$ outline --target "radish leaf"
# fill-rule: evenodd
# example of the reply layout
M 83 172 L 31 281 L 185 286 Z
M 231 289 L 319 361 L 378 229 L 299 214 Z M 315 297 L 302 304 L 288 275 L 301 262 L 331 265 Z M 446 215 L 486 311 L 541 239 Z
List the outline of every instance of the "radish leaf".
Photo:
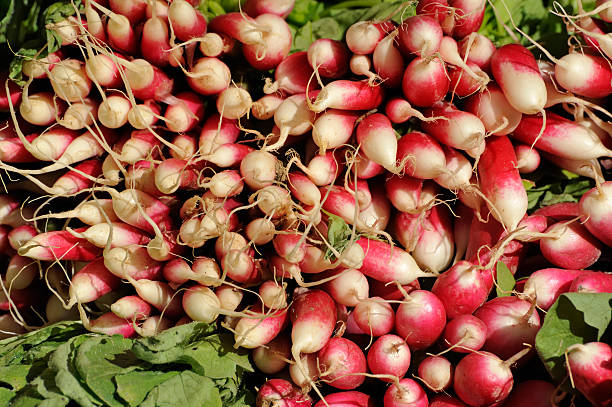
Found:
M 507 266 L 502 262 L 498 260 L 496 267 L 496 280 L 497 278 L 496 292 L 498 297 L 509 296 L 511 295 L 514 288 L 516 282 L 513 275 Z

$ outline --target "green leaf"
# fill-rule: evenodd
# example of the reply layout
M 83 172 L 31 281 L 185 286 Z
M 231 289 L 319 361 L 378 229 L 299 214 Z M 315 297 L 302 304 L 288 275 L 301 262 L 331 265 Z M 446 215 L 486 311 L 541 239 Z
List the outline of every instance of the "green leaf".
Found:
M 338 253 L 342 253 L 349 243 L 352 232 L 351 229 L 343 219 L 338 216 L 332 214 L 328 214 L 328 237 L 327 235 L 328 242 Z M 324 257 L 327 259 L 335 259 L 334 253 L 328 248 Z
M 214 383 L 211 379 L 189 371 L 182 371 L 177 375 L 169 379 L 152 390 L 141 405 L 143 407 L 170 407 L 174 406 L 181 407 L 222 407 L 222 401 L 219 392 Z
M 15 396 L 16 392 L 7 388 L 1 387 L 0 388 L 0 405 L 7 406 L 8 406 L 10 402 Z
M 28 382 L 27 376 L 30 371 L 31 365 L 14 365 L 12 366 L 0 366 L 0 382 L 8 385 L 15 391 L 19 390 L 25 386 Z
M 496 280 L 497 278 L 496 292 L 498 297 L 509 296 L 511 295 L 516 283 L 513 275 L 507 266 L 502 262 L 498 260 L 496 267 Z
M 602 338 L 612 319 L 612 293 L 567 293 L 561 295 L 548 311 L 543 324 L 536 337 L 536 349 L 540 358 L 555 381 L 561 382 L 567 374 L 564 355 L 568 347 L 578 343 L 582 344 L 594 341 L 598 341 Z
M 150 391 L 157 386 L 179 373 L 175 371 L 167 372 L 163 372 L 153 370 L 149 371 L 134 371 L 124 374 L 119 374 L 114 378 L 117 385 L 117 394 L 131 406 L 136 406 L 140 405 Z
M 116 387 L 114 381 L 114 377 L 119 374 L 129 372 L 137 368 L 139 363 L 138 359 L 131 353 L 132 340 L 116 335 L 114 336 L 94 337 L 83 342 L 78 348 L 75 360 L 75 366 L 80 376 L 90 390 L 103 401 L 105 405 L 121 407 L 123 403 L 115 397 L 115 393 Z

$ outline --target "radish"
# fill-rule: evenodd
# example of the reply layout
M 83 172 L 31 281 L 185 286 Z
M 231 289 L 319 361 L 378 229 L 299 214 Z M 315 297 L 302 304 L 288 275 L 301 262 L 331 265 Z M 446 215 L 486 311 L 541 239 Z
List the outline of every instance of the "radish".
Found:
M 531 52 L 524 47 L 518 44 L 507 44 L 497 49 L 491 58 L 491 69 L 494 77 L 507 99 L 510 105 L 520 112 L 526 114 L 535 114 L 543 111 L 547 99 L 546 86 L 540 74 L 537 63 Z M 535 132 L 534 137 L 539 133 Z
M 265 147 L 265 151 L 273 151 L 283 146 L 289 135 L 300 135 L 305 133 L 311 129 L 315 120 L 315 115 L 309 110 L 307 100 L 303 94 L 297 94 L 291 96 L 283 101 L 277 109 L 274 115 L 274 121 L 280 131 L 279 139 L 271 145 Z M 325 142 L 321 143 L 325 146 Z
M 479 91 L 483 86 L 483 79 L 486 74 L 476 65 L 472 63 L 467 63 L 466 68 L 462 68 L 451 66 L 449 68 L 450 86 L 451 94 L 461 97 L 467 97 L 472 95 Z
M 411 53 L 417 54 L 421 57 L 428 57 L 437 52 L 440 46 L 443 35 L 442 29 L 436 18 L 425 15 L 419 15 L 408 18 L 404 21 L 399 28 L 399 35 L 398 40 L 402 47 Z
M 150 239 L 147 235 L 137 228 L 121 222 L 114 222 L 110 223 L 101 223 L 90 227 L 80 233 L 75 232 L 71 229 L 67 228 L 74 236 L 82 238 L 97 247 L 104 248 L 108 244 L 110 248 L 117 247 L 124 247 L 130 245 L 140 245 L 148 243 Z
M 612 362 L 612 349 L 609 344 L 601 342 L 592 342 L 584 344 L 576 344 L 569 347 L 566 354 L 568 369 L 571 374 L 572 384 L 578 390 L 595 406 L 600 407 L 609 406 L 612 401 L 612 393 L 609 388 L 608 384 L 612 378 L 612 369 L 609 367 Z
M 288 381 L 283 379 L 272 379 L 265 382 L 258 391 L 256 401 L 256 407 L 263 407 L 273 406 L 283 407 L 310 407 L 312 404 L 312 400 L 308 395 L 301 392 Z
M 97 111 L 99 107 L 99 103 L 92 99 L 86 98 L 81 102 L 75 102 L 67 108 L 62 118 L 58 122 L 60 125 L 72 130 L 80 130 L 92 125 L 97 118 Z
M 601 272 L 584 271 L 577 276 L 572 282 L 568 292 L 591 292 L 612 293 L 612 275 Z
M 128 99 L 119 95 L 112 95 L 107 97 L 99 104 L 97 113 L 98 119 L 103 126 L 112 129 L 116 129 L 125 125 L 128 121 L 128 116 L 132 107 Z
M 318 363 L 318 368 L 321 380 L 335 388 L 346 390 L 351 390 L 356 388 L 364 382 L 366 369 L 366 359 L 362 351 L 358 345 L 348 339 L 339 337 L 335 337 L 330 339 L 322 349 L 317 353 Z
M 270 242 L 274 237 L 276 231 L 275 226 L 269 219 L 265 218 L 256 218 L 251 221 L 246 227 L 245 232 L 246 237 L 250 239 L 254 244 L 259 245 L 263 245 Z
M 338 110 L 334 109 L 330 109 L 317 117 L 312 126 L 312 136 L 314 143 L 319 147 L 321 155 L 325 153 L 327 149 L 334 149 L 339 147 L 348 142 L 352 135 L 355 123 L 358 118 L 358 114 L 350 111 Z
M 403 285 L 408 284 L 415 280 L 416 278 L 430 276 L 430 274 L 421 271 L 415 261 L 410 254 L 397 247 L 393 247 L 386 243 L 380 241 L 363 238 L 359 238 L 356 243 L 363 249 L 365 256 L 362 267 L 359 270 L 367 276 L 383 282 L 387 282 L 396 281 Z
M 231 73 L 229 67 L 219 59 L 214 57 L 203 57 L 196 61 L 187 76 L 187 81 L 192 90 L 203 95 L 213 95 L 218 94 L 229 86 L 231 79 Z
M 279 284 L 273 280 L 268 280 L 261 284 L 259 288 L 259 293 L 262 300 L 264 306 L 271 309 L 278 309 L 287 307 L 287 301 L 285 289 L 287 284 Z
M 193 7 L 188 1 L 182 0 L 176 0 L 171 3 L 168 9 L 168 19 L 172 26 L 174 32 L 177 38 L 182 41 L 187 41 L 193 38 L 201 37 L 206 33 L 207 25 L 205 17 L 200 12 L 198 9 Z
M 383 86 L 390 88 L 398 87 L 401 84 L 404 71 L 406 66 L 402 55 L 396 44 L 397 31 L 393 31 L 378 43 L 374 51 L 372 61 L 376 72 L 381 81 Z
M 387 334 L 392 331 L 394 324 L 394 312 L 391 306 L 381 298 L 376 297 L 361 300 L 355 307 L 352 314 L 356 324 L 365 334 L 377 337 Z
M 21 139 L 17 137 L 0 140 L 0 160 L 6 163 L 19 163 L 36 162 L 39 160 L 29 152 L 27 147 Z M 31 143 L 39 137 L 36 133 L 25 137 L 26 143 Z
M 161 67 L 167 66 L 169 63 L 169 59 L 172 58 L 171 45 L 169 41 L 168 26 L 167 21 L 158 16 L 151 16 L 144 24 L 142 28 L 142 35 L 140 45 L 141 53 L 145 60 L 156 66 Z
M 313 382 L 319 378 L 319 368 L 317 358 L 317 353 L 313 353 L 309 354 L 302 354 L 300 360 L 300 366 L 296 363 L 289 365 L 289 374 L 293 383 L 301 388 L 303 392 L 310 391 L 311 387 L 311 382 Z
M 501 402 L 507 398 L 512 389 L 514 381 L 510 366 L 525 354 L 526 349 L 504 361 L 492 353 L 480 351 L 476 353 L 471 353 L 464 357 L 457 365 L 455 369 L 454 380 L 454 390 L 462 401 L 471 406 L 486 406 Z
M 208 287 L 200 285 L 194 285 L 188 288 L 187 288 L 182 298 L 182 307 L 187 315 L 193 320 L 208 323 L 214 322 L 218 318 L 220 307 L 220 301 L 213 291 Z
M 432 137 L 427 134 L 420 132 L 410 132 L 402 137 L 398 143 L 398 159 L 405 163 L 404 168 L 408 176 L 424 179 L 432 179 L 442 174 L 445 170 L 446 162 L 444 152 L 438 142 Z
M 132 321 L 145 319 L 148 318 L 151 312 L 151 306 L 139 297 L 133 295 L 121 298 L 112 304 L 110 310 L 116 315 L 121 318 Z
M 168 130 L 179 133 L 187 132 L 193 129 L 198 123 L 203 116 L 204 112 L 204 104 L 198 95 L 192 92 L 181 92 L 175 96 L 177 99 L 176 104 L 170 105 L 166 110 L 164 116 Z
M 521 174 L 531 173 L 536 170 L 539 166 L 541 161 L 540 154 L 537 150 L 523 144 L 514 144 L 515 153 L 517 158 L 517 168 Z
M 551 219 L 555 221 L 560 221 L 569 220 L 580 216 L 579 203 L 575 202 L 564 202 L 542 207 L 532 213 L 535 215 L 544 216 Z
M 473 314 L 486 324 L 487 328 L 487 338 L 482 349 L 493 353 L 501 358 L 508 358 L 522 349 L 526 344 L 534 345 L 536 335 L 540 328 L 540 319 L 538 314 L 531 303 L 513 296 L 507 297 L 498 297 L 486 303 Z
M 451 191 L 462 190 L 470 190 L 471 178 L 473 174 L 473 170 L 471 162 L 459 151 L 441 144 L 441 147 L 445 155 L 446 168 L 441 174 L 433 179 L 438 184 Z
M 404 377 L 410 365 L 411 357 L 410 349 L 404 340 L 399 336 L 392 334 L 387 334 L 379 337 L 372 345 L 367 354 L 367 363 L 370 370 L 373 374 L 390 375 L 400 378 Z M 385 381 L 391 381 L 391 378 L 380 378 Z
M 349 68 L 352 73 L 359 76 L 366 76 L 370 84 L 375 85 L 380 80 L 379 76 L 372 71 L 372 61 L 369 55 L 365 55 L 353 54 L 350 59 L 349 64 Z
M 382 88 L 378 86 L 372 87 L 365 81 L 336 80 L 326 85 L 318 94 L 313 103 L 307 99 L 309 103 L 309 107 L 313 112 L 318 113 L 330 108 L 349 110 L 368 110 L 376 108 L 382 103 L 384 92 Z
M 122 56 L 115 54 L 105 55 L 107 54 L 96 54 L 88 57 L 85 63 L 85 70 L 88 77 L 95 83 L 103 87 L 111 88 L 118 87 L 122 82 L 122 78 L 120 72 L 120 64 L 118 61 L 119 58 L 123 59 Z
M 69 260 L 89 261 L 97 258 L 100 254 L 100 249 L 82 239 L 76 238 L 66 231 L 53 231 L 39 234 L 22 245 L 18 251 L 18 254 L 33 259 L 46 261 Z M 75 229 L 81 231 L 84 229 Z
M 461 58 L 464 58 L 468 64 L 472 63 L 480 67 L 483 71 L 488 72 L 490 71 L 490 64 L 491 58 L 496 50 L 496 48 L 492 41 L 487 37 L 481 34 L 475 32 L 470 34 L 459 42 L 459 50 Z
M 205 285 L 213 285 L 218 282 L 221 275 L 220 268 L 213 258 L 201 257 L 196 257 L 191 267 L 182 258 L 176 258 L 164 264 L 162 272 L 165 279 L 169 282 L 177 284 L 183 284 L 191 279 Z
M 385 407 L 428 407 L 428 401 L 426 394 L 418 383 L 411 379 L 405 378 L 399 380 L 399 384 L 394 384 L 389 387 L 385 393 L 383 401 Z
M 250 95 L 247 90 L 239 86 L 231 85 L 219 93 L 216 103 L 217 110 L 224 118 L 231 119 L 238 119 L 247 114 L 252 105 L 252 100 Z
M 207 32 L 204 36 L 200 38 L 200 42 L 199 47 L 203 55 L 207 57 L 218 57 L 229 54 L 235 50 L 236 40 L 224 34 Z
M 455 18 L 449 15 L 448 4 L 447 0 L 419 0 L 415 10 L 418 15 L 428 15 L 432 16 L 438 20 L 441 24 L 450 17 Z
M 466 151 L 471 156 L 475 158 L 480 156 L 484 148 L 484 139 L 486 135 L 486 130 L 481 120 L 475 115 L 471 113 L 458 110 L 453 106 L 449 104 L 438 104 L 425 112 L 425 116 L 432 117 L 438 117 L 439 120 L 423 122 L 422 127 L 425 132 L 447 146 Z
M 122 278 L 129 278 L 137 280 L 142 279 L 158 279 L 161 274 L 162 264 L 149 256 L 145 247 L 138 245 L 130 245 L 123 247 L 116 247 L 107 251 L 104 255 L 104 264 L 109 271 L 116 276 Z
M 403 212 L 413 212 L 418 208 L 423 182 L 422 180 L 406 176 L 401 177 L 397 175 L 386 178 L 385 185 L 386 195 L 397 210 Z
M 479 117 L 483 123 L 487 131 L 497 135 L 507 135 L 513 132 L 519 124 L 523 114 L 514 109 L 509 103 L 500 88 L 494 84 L 488 84 L 486 91 L 470 97 L 464 106 L 467 111 L 472 113 Z
M 507 228 L 511 230 L 515 230 L 526 213 L 528 204 L 526 192 L 516 166 L 517 159 L 509 139 L 505 136 L 487 138 L 485 149 L 479 160 L 478 171 L 480 178 L 480 186 L 483 193 L 488 199 L 487 204 L 493 216 Z
M 45 306 L 45 315 L 48 323 L 53 323 L 65 321 L 74 321 L 79 320 L 79 315 L 78 311 L 75 306 L 68 310 L 64 309 L 63 301 L 56 296 L 51 294 Z M 0 327 L 0 339 L 2 336 L 2 327 Z M 0 321 L 3 319 L 0 315 Z
M 134 324 L 130 321 L 124 319 L 117 316 L 111 312 L 107 312 L 95 319 L 90 321 L 86 319 L 83 323 L 86 329 L 92 332 L 108 335 L 121 335 L 127 338 L 134 336 L 135 334 Z
M 193 134 L 181 134 L 179 133 L 173 138 L 172 143 L 175 148 L 171 148 L 170 155 L 174 158 L 182 160 L 189 160 L 194 157 L 198 150 L 198 138 Z
M 172 322 L 167 318 L 162 318 L 161 316 L 155 315 L 147 318 L 139 327 L 135 327 L 135 331 L 142 337 L 150 337 L 154 336 L 167 329 L 173 326 Z
M 83 62 L 73 59 L 64 59 L 57 64 L 53 70 L 49 71 L 48 76 L 55 93 L 59 98 L 68 102 L 77 102 L 85 99 L 91 90 L 92 84 L 86 73 Z
M 285 336 L 278 336 L 267 344 L 266 345 L 255 348 L 252 353 L 253 361 L 259 370 L 267 374 L 274 374 L 278 373 L 285 368 L 290 357 L 290 351 L 291 345 L 289 339 Z
M 272 118 L 280 105 L 283 101 L 285 99 L 277 94 L 269 94 L 262 97 L 252 104 L 251 110 L 252 116 L 259 120 L 266 120 Z
M 387 34 L 387 32 L 391 30 L 393 25 L 391 22 L 383 22 L 377 23 L 370 21 L 358 21 L 350 26 L 347 31 L 345 40 L 348 47 L 354 54 L 365 55 L 373 53 L 377 45 Z
M 319 75 L 326 78 L 335 79 L 339 78 L 347 72 L 349 65 L 349 51 L 344 43 L 331 39 L 323 38 L 315 40 L 309 47 L 307 54 L 308 61 L 313 70 L 317 71 Z
M 482 0 L 449 0 L 449 6 L 455 8 L 454 24 L 451 29 L 453 37 L 460 39 L 474 32 L 478 31 L 483 21 L 485 11 L 486 1 Z
M 454 397 L 447 395 L 436 395 L 430 400 L 429 407 L 469 407 L 460 400 Z
M 15 250 L 18 250 L 22 245 L 37 235 L 38 231 L 31 225 L 24 225 L 15 228 L 11 230 L 6 234 L 4 234 L 5 228 L 0 229 L 3 234 L 8 241 L 8 245 Z M 1 252 L 5 253 L 9 251 L 8 250 Z M 7 227 L 6 231 L 8 231 Z
M 556 389 L 554 384 L 541 380 L 527 380 L 516 385 L 503 405 L 509 407 L 520 407 L 528 405 L 535 407 L 551 407 L 553 406 L 552 402 Z
M 120 283 L 120 279 L 110 273 L 108 269 L 104 266 L 104 258 L 99 258 L 89 263 L 79 271 L 72 277 L 70 285 L 70 300 L 67 306 L 71 306 L 77 303 L 85 303 L 93 301 L 118 288 Z
M 26 289 L 34 280 L 38 276 L 39 272 L 37 264 L 30 259 L 17 255 L 11 256 L 11 258 L 6 268 L 6 272 L 3 280 L 9 291 L 13 289 L 18 290 Z
M 38 126 L 47 126 L 51 124 L 55 121 L 55 118 L 61 116 L 65 109 L 65 104 L 61 102 L 54 103 L 54 98 L 52 93 L 48 92 L 42 92 L 31 95 L 28 95 L 27 88 L 24 91 L 22 101 L 19 106 L 19 112 L 21 117 L 28 123 Z
M 274 14 L 262 14 L 254 18 L 254 24 L 257 28 L 252 33 L 261 33 L 261 40 L 254 43 L 243 43 L 243 54 L 248 63 L 256 69 L 261 70 L 266 70 L 275 68 L 290 52 L 292 41 L 292 35 L 289 26 L 282 17 Z M 217 17 L 210 22 L 211 31 L 213 31 L 213 21 L 220 17 Z
M 529 297 L 533 301 L 534 299 L 538 307 L 546 311 L 550 308 L 561 294 L 570 291 L 570 287 L 575 278 L 584 272 L 580 270 L 570 270 L 554 268 L 545 268 L 532 273 L 527 280 L 523 289 L 523 293 Z
M 610 156 L 612 151 L 604 146 L 602 142 L 593 131 L 553 113 L 547 113 L 546 126 L 538 139 L 538 134 L 544 123 L 541 116 L 525 116 L 511 136 L 516 140 L 526 144 L 530 145 L 559 157 L 577 160 L 587 160 L 604 156 Z
M 406 342 L 411 350 L 418 350 L 425 349 L 432 345 L 439 337 L 443 332 L 446 322 L 446 314 L 443 303 L 438 299 L 436 295 L 428 291 L 422 290 L 417 290 L 412 292 L 406 297 L 405 302 L 400 305 L 396 313 L 395 323 L 396 331 Z
M 459 261 L 448 270 L 440 275 L 432 287 L 432 291 L 442 302 L 449 318 L 454 318 L 463 314 L 469 314 L 473 312 L 485 302 L 488 296 L 489 288 L 486 284 L 480 272 L 475 265 L 466 261 Z
M 356 135 L 357 141 L 361 146 L 362 151 L 365 157 L 380 165 L 391 172 L 396 172 L 396 164 L 398 144 L 394 129 L 393 129 L 390 121 L 384 114 L 376 113 L 363 118 L 358 125 L 356 131 Z
M 403 93 L 409 103 L 414 106 L 423 107 L 430 107 L 435 103 L 441 101 L 449 90 L 450 83 L 444 66 L 444 62 L 438 59 L 429 60 L 418 57 L 410 62 L 405 70 L 402 82 L 402 87 Z
M 134 287 L 139 297 L 154 307 L 168 317 L 175 317 L 183 314 L 183 308 L 181 305 L 181 299 L 182 295 L 178 295 L 169 285 L 163 282 L 144 279 L 135 280 L 127 274 L 127 278 Z M 216 298 L 213 293 L 214 298 Z
M 458 44 L 452 37 L 444 36 L 441 41 L 439 51 L 442 58 L 446 63 L 461 68 L 464 74 L 471 77 L 475 83 L 477 83 L 479 89 L 488 83 L 490 79 L 486 73 L 479 68 L 473 70 L 461 57 L 458 48 Z
M 300 51 L 287 56 L 279 63 L 275 70 L 275 82 L 267 79 L 264 88 L 264 93 L 269 94 L 279 91 L 290 95 L 302 93 L 315 90 L 317 87 L 316 82 L 310 80 L 313 74 L 313 70 L 309 63 L 306 51 Z
M 419 377 L 428 388 L 435 392 L 440 392 L 446 390 L 452 385 L 453 371 L 453 367 L 447 359 L 441 356 L 428 356 L 419 364 L 418 371 Z
M 332 280 L 325 283 L 324 288 L 338 304 L 354 307 L 358 306 L 361 302 L 369 297 L 369 284 L 367 278 L 359 270 L 351 269 L 347 269 L 343 270 L 335 270 L 328 276 L 338 276 Z
M 486 324 L 474 316 L 469 314 L 464 314 L 456 317 L 449 321 L 444 329 L 443 338 L 444 342 L 449 348 L 456 352 L 467 353 L 481 349 L 486 340 L 487 330 Z
M 295 4 L 295 0 L 247 0 L 244 5 L 244 10 L 250 17 L 255 17 L 261 14 L 269 13 L 277 15 L 285 19 L 289 15 Z
M 314 405 L 314 407 L 374 407 L 375 405 L 374 399 L 369 395 L 356 391 L 342 391 L 344 392 L 332 393 L 327 395 L 321 400 Z
M 612 246 L 612 228 L 607 220 L 610 215 L 612 206 L 612 200 L 609 199 L 612 193 L 612 182 L 604 182 L 596 188 L 593 188 L 585 193 L 581 198 L 579 202 L 579 207 L 581 220 L 588 231 L 608 246 Z
M 601 255 L 602 245 L 596 238 L 592 236 L 582 224 L 575 222 L 571 223 L 565 222 L 554 223 L 545 232 L 551 236 L 540 238 L 540 249 L 545 258 L 553 264 L 561 268 L 578 270 L 589 267 L 597 261 Z
M 555 65 L 555 79 L 559 85 L 572 93 L 590 98 L 600 98 L 608 96 L 612 93 L 612 70 L 607 63 L 606 59 L 602 57 L 577 53 L 571 53 L 564 56 L 557 61 Z

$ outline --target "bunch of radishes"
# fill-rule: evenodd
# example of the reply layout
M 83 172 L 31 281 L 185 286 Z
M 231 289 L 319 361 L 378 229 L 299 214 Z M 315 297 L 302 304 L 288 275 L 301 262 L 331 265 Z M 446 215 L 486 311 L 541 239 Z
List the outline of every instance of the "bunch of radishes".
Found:
M 208 22 L 189 1 L 88 0 L 79 14 L 50 28 L 63 37 L 63 47 L 45 57 L 24 61 L 23 72 L 29 79 L 24 90 L 7 81 L 0 108 L 10 112 L 0 138 L 0 168 L 21 180 L 8 186 L 19 191 L 0 196 L 0 250 L 9 265 L 2 279 L 0 330 L 17 333 L 37 322 L 28 314 L 32 305 L 46 300 L 45 323 L 79 316 L 90 330 L 109 334 L 148 335 L 191 320 L 219 323 L 235 334 L 236 347 L 251 348 L 254 363 L 269 379 L 258 391 L 258 406 L 310 406 L 310 389 L 322 397 L 320 383 L 345 391 L 328 395 L 315 406 L 366 406 L 382 403 L 355 389 L 371 378 L 389 383 L 382 402 L 387 407 L 428 405 L 428 394 L 445 392 L 429 401 L 431 406 L 552 405 L 556 386 L 542 381 L 524 381 L 513 390 L 512 364 L 531 358 L 542 315 L 564 291 L 612 292 L 612 275 L 589 269 L 612 244 L 612 182 L 604 182 L 598 158 L 612 157 L 612 124 L 601 100 L 612 93 L 610 37 L 587 12 L 577 18 L 557 9 L 584 39 L 584 47 L 552 63 L 538 62 L 524 46 L 513 44 L 498 47 L 476 31 L 483 21 L 484 0 L 420 0 L 416 14 L 398 25 L 391 21 L 361 21 L 348 28 L 345 41 L 316 39 L 307 51 L 290 54 L 291 34 L 285 19 L 294 4 L 287 0 L 247 0 L 243 13 L 222 14 Z M 559 167 L 595 179 L 598 184 L 577 203 L 550 205 L 527 217 L 528 200 L 520 174 L 536 170 L 541 156 Z M 612 352 L 606 343 L 591 343 L 566 349 L 574 385 L 596 406 L 610 406 L 612 394 L 600 388 L 612 379 Z M 524 284 L 508 296 L 490 299 L 500 260 L 515 274 L 520 266 L 534 271 Z M 261 84 L 254 90 L 232 74 L 243 61 L 260 72 Z M 398 138 L 394 125 L 409 122 L 414 130 Z M 60 230 L 46 231 L 47 220 L 66 220 Z M 602 2 L 597 11 L 608 22 L 611 2 Z M 431 290 L 420 289 L 420 277 L 436 278 Z M 524 259 L 539 245 L 540 256 L 527 267 Z M 42 197 L 24 203 L 25 189 L 39 192 Z M 418 364 L 409 375 L 412 351 Z

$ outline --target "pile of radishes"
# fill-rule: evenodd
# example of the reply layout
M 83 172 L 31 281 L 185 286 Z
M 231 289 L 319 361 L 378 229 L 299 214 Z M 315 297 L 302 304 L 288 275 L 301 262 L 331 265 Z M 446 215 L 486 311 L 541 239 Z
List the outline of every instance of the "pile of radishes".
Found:
M 2 277 L 0 335 L 10 335 L 46 323 L 79 317 L 91 332 L 147 336 L 191 320 L 214 323 L 235 333 L 236 346 L 251 349 L 253 362 L 267 380 L 258 390 L 257 406 L 308 406 L 327 393 L 315 406 L 537 406 L 551 406 L 559 394 L 555 384 L 537 380 L 513 384 L 514 370 L 535 356 L 534 341 L 545 312 L 563 292 L 612 292 L 612 274 L 589 270 L 612 245 L 612 182 L 604 181 L 599 160 L 612 157 L 612 123 L 604 102 L 612 92 L 612 40 L 603 23 L 586 12 L 574 17 L 557 8 L 583 44 L 562 58 L 539 61 L 521 44 L 498 47 L 476 32 L 482 23 L 485 0 L 421 0 L 416 15 L 398 24 L 391 21 L 359 21 L 349 28 L 344 42 L 318 38 L 307 51 L 290 54 L 292 36 L 285 19 L 294 3 L 286 0 L 247 0 L 242 13 L 228 13 L 207 21 L 191 1 L 86 0 L 80 13 L 52 27 L 64 39 L 62 48 L 44 57 L 24 61 L 25 88 L 7 81 L 0 108 L 7 113 L 0 135 L 0 168 L 11 176 L 6 186 L 12 191 L 0 196 L 0 252 L 8 266 Z M 597 185 L 577 203 L 556 204 L 527 215 L 528 199 L 520 174 L 537 170 L 541 160 L 595 180 Z M 575 387 L 595 406 L 611 406 L 612 350 L 604 342 L 568 347 L 567 364 Z M 498 261 L 527 278 L 505 297 L 492 295 Z M 246 62 L 261 78 L 256 90 L 233 73 Z M 596 11 L 601 19 L 611 23 L 612 2 L 603 0 Z M 376 381 L 387 388 L 383 393 L 366 393 Z M 398 135 L 396 125 L 410 121 L 411 131 Z M 60 230 L 46 231 L 49 220 L 61 225 Z

